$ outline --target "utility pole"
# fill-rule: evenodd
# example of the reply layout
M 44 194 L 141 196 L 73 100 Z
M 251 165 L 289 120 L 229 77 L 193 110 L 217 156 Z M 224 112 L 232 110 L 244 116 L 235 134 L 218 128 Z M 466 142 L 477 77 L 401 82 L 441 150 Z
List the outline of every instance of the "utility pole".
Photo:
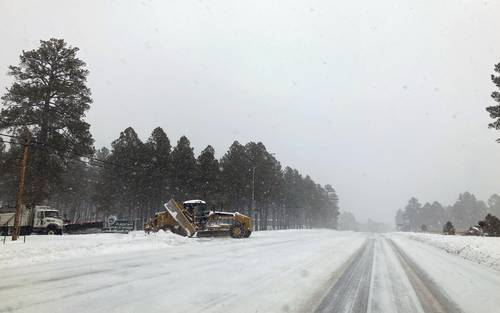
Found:
M 252 170 L 252 210 L 255 210 L 255 167 L 253 167 Z
M 257 222 L 256 224 L 255 222 L 257 219 L 257 215 L 255 201 L 255 172 L 256 166 L 253 166 L 252 169 L 252 196 L 251 213 L 250 215 L 254 222 L 253 224 L 254 224 L 254 230 L 259 230 Z
M 12 235 L 12 241 L 16 241 L 18 237 L 19 233 L 19 225 L 21 216 L 22 198 L 24 190 L 24 186 L 26 170 L 28 158 L 29 146 L 31 139 L 31 133 L 27 130 L 25 137 L 23 147 L 23 156 L 20 165 L 18 190 L 16 196 L 16 209 L 14 221 L 14 227 Z

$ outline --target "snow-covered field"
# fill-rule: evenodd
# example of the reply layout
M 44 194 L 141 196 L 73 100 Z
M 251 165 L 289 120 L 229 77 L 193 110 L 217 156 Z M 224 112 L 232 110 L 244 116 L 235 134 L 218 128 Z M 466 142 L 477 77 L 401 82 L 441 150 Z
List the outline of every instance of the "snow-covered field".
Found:
M 53 236 L 35 235 L 26 237 L 25 243 L 22 236 L 18 241 L 11 242 L 9 236 L 4 245 L 3 242 L 0 242 L 0 268 L 42 263 L 51 261 L 92 256 L 136 252 L 173 247 L 181 245 L 197 245 L 200 241 L 196 239 L 183 237 L 167 232 L 160 231 L 160 232 L 147 235 L 142 231 L 135 231 L 128 234 L 109 233 Z
M 401 232 L 396 235 L 404 236 L 413 240 L 425 243 L 446 251 L 451 254 L 455 254 L 461 257 L 474 262 L 485 265 L 498 271 L 500 271 L 500 237 L 487 237 L 465 236 L 446 236 L 438 234 L 414 233 L 407 233 Z

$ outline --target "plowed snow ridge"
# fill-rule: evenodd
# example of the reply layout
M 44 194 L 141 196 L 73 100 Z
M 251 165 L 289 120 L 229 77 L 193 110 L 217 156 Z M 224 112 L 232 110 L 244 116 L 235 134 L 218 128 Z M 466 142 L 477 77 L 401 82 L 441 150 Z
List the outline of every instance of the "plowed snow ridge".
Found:
M 492 237 L 458 236 L 446 236 L 438 234 L 412 233 L 404 233 L 402 232 L 397 234 L 411 239 L 428 244 L 446 251 L 451 254 L 454 254 L 476 263 L 482 264 L 495 270 L 500 271 L 500 238 Z
M 200 242 L 196 239 L 188 238 L 162 231 L 148 235 L 141 231 L 135 231 L 128 234 L 115 234 L 109 233 L 55 236 L 39 236 L 35 235 L 26 237 L 25 243 L 22 236 L 19 241 L 13 242 L 7 237 L 6 243 L 0 242 L 0 268 L 43 263 L 52 261 L 100 255 L 105 255 L 138 251 L 144 251 L 183 245 L 196 245 Z

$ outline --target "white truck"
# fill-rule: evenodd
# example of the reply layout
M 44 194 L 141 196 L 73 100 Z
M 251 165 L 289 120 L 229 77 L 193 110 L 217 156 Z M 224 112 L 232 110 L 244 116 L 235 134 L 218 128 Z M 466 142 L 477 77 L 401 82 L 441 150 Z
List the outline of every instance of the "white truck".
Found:
M 29 235 L 33 233 L 52 235 L 58 234 L 62 236 L 64 224 L 59 215 L 59 211 L 47 206 L 36 206 L 33 208 L 29 209 L 24 206 L 22 206 L 19 226 L 20 228 L 20 235 Z M 5 236 L 11 234 L 14 228 L 15 208 L 2 208 L 0 211 L 0 235 Z

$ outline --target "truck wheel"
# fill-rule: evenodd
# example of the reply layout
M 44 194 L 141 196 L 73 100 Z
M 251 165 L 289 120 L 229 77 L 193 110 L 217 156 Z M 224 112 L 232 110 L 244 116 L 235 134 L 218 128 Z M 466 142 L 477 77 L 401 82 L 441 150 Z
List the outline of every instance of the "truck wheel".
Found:
M 232 225 L 230 229 L 230 236 L 233 238 L 241 238 L 244 236 L 245 232 L 242 225 L 234 224 L 236 225 Z
M 48 229 L 46 233 L 48 235 L 55 235 L 56 234 L 56 230 L 52 229 Z

